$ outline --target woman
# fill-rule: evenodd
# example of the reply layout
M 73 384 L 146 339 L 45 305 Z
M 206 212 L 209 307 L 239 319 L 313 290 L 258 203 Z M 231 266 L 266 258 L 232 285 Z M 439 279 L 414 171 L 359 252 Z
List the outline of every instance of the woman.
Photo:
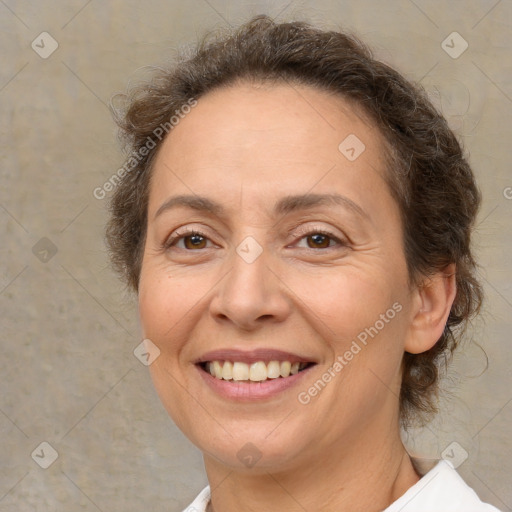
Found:
M 209 484 L 186 511 L 230 512 L 235 510 L 288 511 L 492 511 L 496 508 L 482 503 L 446 460 L 427 470 L 405 452 L 399 428 L 426 420 L 434 411 L 440 361 L 456 347 L 466 323 L 481 305 L 481 289 L 475 277 L 469 237 L 481 199 L 469 166 L 454 135 L 420 89 L 374 58 L 363 44 L 346 34 L 322 31 L 303 23 L 278 24 L 260 15 L 230 34 L 203 42 L 194 53 L 134 91 L 119 122 L 131 153 L 112 199 L 107 235 L 114 263 L 138 295 L 140 315 L 153 381 L 163 404 L 180 429 L 203 453 Z

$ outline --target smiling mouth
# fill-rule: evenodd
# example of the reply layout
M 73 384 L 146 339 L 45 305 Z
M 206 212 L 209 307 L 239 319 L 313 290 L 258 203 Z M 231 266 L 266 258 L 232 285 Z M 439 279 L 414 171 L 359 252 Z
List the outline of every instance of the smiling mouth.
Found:
M 202 362 L 199 365 L 203 370 L 211 375 L 216 379 L 234 382 L 244 382 L 248 383 L 255 382 L 263 382 L 269 380 L 288 378 L 301 372 L 315 364 L 311 362 L 300 362 L 280 361 L 274 360 L 267 362 L 263 361 L 259 361 L 249 364 L 243 362 L 221 361 L 215 361 Z

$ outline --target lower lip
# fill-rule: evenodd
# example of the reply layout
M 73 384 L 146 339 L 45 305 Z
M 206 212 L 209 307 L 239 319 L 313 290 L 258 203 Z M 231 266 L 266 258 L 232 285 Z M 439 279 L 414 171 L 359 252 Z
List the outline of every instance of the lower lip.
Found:
M 204 382 L 215 392 L 219 395 L 230 400 L 248 402 L 268 399 L 274 397 L 299 384 L 307 373 L 314 367 L 312 366 L 307 368 L 296 374 L 285 378 L 281 377 L 260 382 L 253 382 L 249 383 L 245 382 L 230 381 L 218 379 L 208 373 L 198 366 L 196 368 Z

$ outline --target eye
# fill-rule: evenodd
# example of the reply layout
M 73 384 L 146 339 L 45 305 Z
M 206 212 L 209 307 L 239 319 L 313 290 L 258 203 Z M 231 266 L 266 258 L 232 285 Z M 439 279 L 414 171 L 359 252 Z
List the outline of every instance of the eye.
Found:
M 183 230 L 178 230 L 165 242 L 164 247 L 167 250 L 174 248 L 187 251 L 201 250 L 209 248 L 208 243 L 211 242 L 207 235 L 199 230 L 187 228 Z M 322 229 L 315 229 L 299 233 L 300 239 L 297 245 L 299 247 L 309 249 L 328 249 L 337 246 L 342 247 L 346 247 L 347 243 L 342 240 L 329 231 Z M 305 242 L 307 245 L 300 245 Z
M 187 229 L 182 231 L 177 230 L 165 243 L 165 248 L 168 249 L 175 247 L 185 250 L 198 250 L 207 248 L 207 241 L 209 241 L 208 236 L 198 230 L 193 230 Z M 179 245 L 183 242 L 182 246 Z
M 317 230 L 312 230 L 303 234 L 300 240 L 301 243 L 304 239 L 307 244 L 305 248 L 312 249 L 327 249 L 333 247 L 337 245 L 342 247 L 348 245 L 343 241 L 341 240 L 332 233 L 328 231 L 320 229 L 315 229 Z

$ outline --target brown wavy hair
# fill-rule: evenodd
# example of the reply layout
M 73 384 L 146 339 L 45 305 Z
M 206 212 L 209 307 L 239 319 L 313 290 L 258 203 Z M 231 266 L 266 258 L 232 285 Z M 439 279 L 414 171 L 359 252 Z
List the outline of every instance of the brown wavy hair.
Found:
M 229 33 L 210 33 L 191 51 L 182 52 L 171 67 L 155 70 L 150 80 L 137 86 L 124 96 L 125 108 L 114 111 L 122 139 L 130 156 L 137 155 L 136 163 L 122 176 L 109 203 L 110 219 L 105 233 L 113 265 L 131 288 L 137 292 L 146 233 L 148 194 L 152 163 L 162 141 L 155 138 L 155 131 L 192 99 L 198 99 L 209 91 L 244 81 L 286 82 L 290 84 L 303 84 L 336 93 L 363 109 L 385 137 L 389 187 L 401 211 L 405 252 L 411 284 L 420 285 L 422 280 L 452 263 L 456 265 L 456 295 L 443 335 L 430 350 L 419 354 L 404 353 L 400 403 L 402 426 L 425 423 L 437 410 L 438 384 L 441 372 L 461 340 L 469 320 L 479 311 L 482 300 L 482 289 L 476 277 L 476 267 L 470 246 L 470 237 L 481 199 L 472 171 L 465 158 L 460 144 L 444 118 L 434 107 L 421 87 L 410 82 L 394 69 L 374 58 L 368 47 L 354 36 L 340 31 L 324 31 L 305 22 L 277 23 L 267 16 L 259 15 Z M 142 156 L 149 137 L 156 142 L 156 146 Z

